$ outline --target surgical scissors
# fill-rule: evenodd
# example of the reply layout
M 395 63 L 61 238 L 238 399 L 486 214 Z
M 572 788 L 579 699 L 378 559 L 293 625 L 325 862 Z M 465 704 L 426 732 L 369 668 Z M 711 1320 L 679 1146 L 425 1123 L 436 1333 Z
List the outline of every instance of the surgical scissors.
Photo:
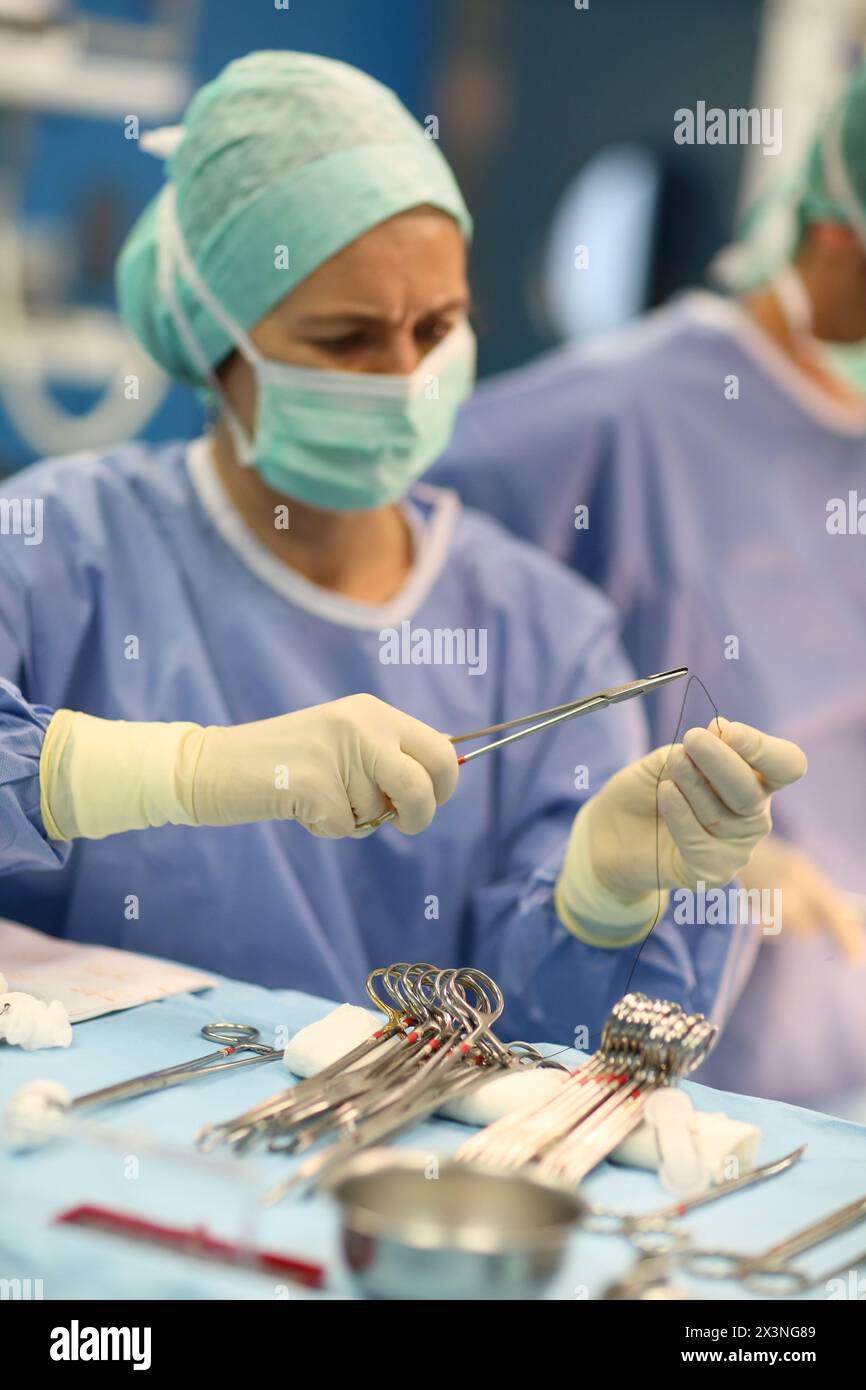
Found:
M 69 1108 L 75 1110 L 95 1107 L 151 1093 L 227 1069 L 256 1065 L 276 1060 L 284 1055 L 282 1051 L 257 1042 L 259 1030 L 252 1026 L 222 1021 L 205 1025 L 200 1033 L 207 1040 L 226 1044 L 217 1050 L 196 1059 L 108 1086 L 73 1099 Z M 249 1057 L 228 1061 L 224 1059 L 243 1052 L 255 1054 Z
M 675 1225 L 676 1220 L 695 1209 L 718 1200 L 727 1195 L 767 1180 L 788 1170 L 800 1160 L 806 1149 L 805 1143 L 788 1154 L 737 1177 L 724 1181 L 693 1197 L 674 1202 L 650 1212 L 639 1214 L 624 1213 L 612 1208 L 597 1206 L 591 1207 L 584 1222 L 584 1228 L 597 1233 L 622 1235 L 640 1251 L 647 1254 L 664 1254 L 681 1248 L 688 1243 L 688 1234 Z
M 515 728 L 519 731 L 458 756 L 458 765 L 463 765 L 482 755 L 499 749 L 537 732 L 556 726 L 569 720 L 647 693 L 688 674 L 688 667 L 668 670 L 645 678 L 641 678 L 567 703 L 462 734 L 449 736 L 451 743 L 455 745 Z M 396 812 L 392 807 L 375 818 L 355 825 L 357 830 L 374 829 L 395 818 Z
M 678 1254 L 679 1264 L 701 1278 L 741 1282 L 753 1291 L 768 1296 L 781 1296 L 804 1291 L 814 1286 L 815 1280 L 791 1264 L 796 1256 L 817 1247 L 834 1236 L 866 1219 L 866 1195 L 803 1228 L 786 1239 L 755 1255 L 741 1255 L 717 1249 L 684 1250 Z

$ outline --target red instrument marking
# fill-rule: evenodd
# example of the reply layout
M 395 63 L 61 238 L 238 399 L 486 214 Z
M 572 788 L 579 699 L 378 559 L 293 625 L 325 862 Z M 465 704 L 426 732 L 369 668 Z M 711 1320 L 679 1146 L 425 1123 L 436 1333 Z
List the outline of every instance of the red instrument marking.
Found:
M 55 1223 L 81 1226 L 166 1247 L 191 1256 L 208 1258 L 253 1269 L 265 1273 L 280 1272 L 294 1282 L 319 1289 L 324 1283 L 325 1271 L 322 1266 L 275 1252 L 251 1249 L 211 1236 L 203 1227 L 187 1228 L 173 1227 L 95 1205 L 84 1204 L 67 1210 L 55 1218 Z

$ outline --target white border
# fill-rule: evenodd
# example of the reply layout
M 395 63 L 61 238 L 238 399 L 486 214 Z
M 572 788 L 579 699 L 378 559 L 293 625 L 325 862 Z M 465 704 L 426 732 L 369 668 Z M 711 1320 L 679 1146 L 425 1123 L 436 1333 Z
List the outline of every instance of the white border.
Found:
M 332 592 L 310 582 L 281 561 L 249 527 L 226 492 L 215 466 L 211 437 L 200 437 L 187 445 L 186 465 L 195 493 L 214 528 L 249 570 L 268 586 L 297 607 L 324 620 L 347 627 L 374 631 L 393 626 L 412 617 L 429 593 L 443 569 L 450 550 L 461 503 L 454 491 L 419 482 L 401 505 L 413 535 L 413 563 L 407 579 L 393 598 L 383 605 L 368 604 Z M 418 508 L 411 505 L 412 497 L 432 508 L 426 525 Z

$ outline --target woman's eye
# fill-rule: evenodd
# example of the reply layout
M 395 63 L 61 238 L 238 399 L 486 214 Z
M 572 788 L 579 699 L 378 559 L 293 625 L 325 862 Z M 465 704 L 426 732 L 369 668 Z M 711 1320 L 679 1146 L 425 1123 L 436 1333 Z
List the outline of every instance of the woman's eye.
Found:
M 363 333 L 357 332 L 330 339 L 318 340 L 316 346 L 330 353 L 336 354 L 349 352 L 359 349 L 364 345 L 365 339 Z
M 420 326 L 417 331 L 418 341 L 433 342 L 438 341 L 447 335 L 451 327 L 450 323 L 443 321 L 438 321 L 426 324 Z

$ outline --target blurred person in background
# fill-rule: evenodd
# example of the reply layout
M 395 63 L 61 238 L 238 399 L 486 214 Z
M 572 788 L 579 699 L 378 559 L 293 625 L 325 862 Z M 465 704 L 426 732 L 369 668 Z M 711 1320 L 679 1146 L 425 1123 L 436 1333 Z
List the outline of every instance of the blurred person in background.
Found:
M 751 288 L 737 297 L 691 292 L 631 327 L 581 347 L 564 348 L 482 385 L 461 414 L 452 446 L 433 475 L 603 587 L 621 611 L 625 649 L 641 672 L 688 663 L 723 710 L 797 740 L 809 754 L 810 776 L 779 808 L 774 830 L 738 877 L 744 887 L 781 893 L 782 931 L 767 934 L 754 973 L 719 1046 L 701 1073 L 709 1084 L 866 1116 L 866 983 L 861 895 L 866 893 L 866 563 L 866 69 L 860 69 L 814 139 L 801 180 L 784 200 L 767 199 L 736 259 Z M 681 696 L 670 686 L 649 710 L 655 742 L 673 736 Z M 763 217 L 781 218 L 784 250 L 774 263 L 759 260 Z

